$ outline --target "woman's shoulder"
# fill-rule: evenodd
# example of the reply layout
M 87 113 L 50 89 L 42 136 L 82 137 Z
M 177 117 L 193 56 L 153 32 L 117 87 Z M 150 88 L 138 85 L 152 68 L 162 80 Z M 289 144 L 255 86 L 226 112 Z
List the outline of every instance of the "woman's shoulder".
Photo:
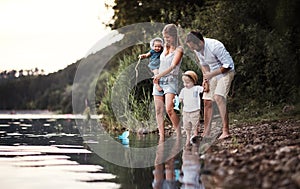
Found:
M 184 51 L 183 47 L 181 46 L 177 46 L 175 50 L 176 51 L 183 53 Z
M 176 49 L 184 50 L 183 49 L 183 47 L 181 46 L 177 46 Z

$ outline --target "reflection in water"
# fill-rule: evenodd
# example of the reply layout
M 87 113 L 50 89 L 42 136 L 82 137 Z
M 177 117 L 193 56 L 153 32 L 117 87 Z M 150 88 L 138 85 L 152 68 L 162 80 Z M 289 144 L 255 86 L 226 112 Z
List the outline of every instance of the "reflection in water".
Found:
M 159 144 L 157 147 L 155 162 L 155 168 L 153 172 L 154 178 L 152 185 L 154 189 L 160 189 L 167 188 L 171 189 L 176 188 L 175 172 L 174 165 L 176 153 L 180 147 L 180 139 L 177 137 L 175 140 L 174 145 L 170 153 L 171 154 L 165 154 L 165 148 L 168 148 L 167 147 L 164 142 L 164 138 L 160 136 L 159 140 Z M 161 163 L 161 162 L 165 162 L 166 163 Z
M 181 188 L 188 189 L 203 189 L 205 188 L 201 181 L 200 175 L 201 165 L 200 167 L 199 148 L 199 144 L 195 143 L 197 144 L 191 145 L 193 146 L 188 145 L 183 149 L 182 158 L 182 172 L 183 176 L 179 179 L 182 184 Z
M 71 152 L 69 148 L 76 148 L 76 152 L 88 148 L 92 153 L 88 155 L 84 154 L 79 156 L 77 155 L 71 157 L 72 162 L 68 162 L 67 166 L 56 165 L 67 162 L 59 156 L 59 161 L 54 160 L 49 161 L 50 155 L 46 154 L 43 158 L 47 160 L 31 162 L 29 163 L 34 163 L 34 167 L 24 167 L 21 169 L 28 178 L 16 181 L 16 179 L 21 179 L 14 173 L 18 172 L 15 166 L 10 166 L 6 160 L 0 158 L 0 169 L 10 167 L 11 175 L 7 171 L 0 174 L 2 178 L 5 176 L 10 179 L 1 179 L 1 188 L 3 188 L 5 182 L 13 188 L 25 185 L 35 184 L 31 180 L 39 180 L 41 185 L 45 186 L 42 181 L 42 179 L 38 179 L 34 175 L 39 177 L 45 176 L 45 182 L 49 183 L 46 188 L 53 188 L 51 184 L 54 184 L 47 174 L 56 172 L 42 172 L 46 174 L 44 175 L 34 170 L 53 169 L 68 168 L 67 171 L 72 168 L 72 174 L 76 167 L 76 173 L 82 173 L 84 168 L 84 174 L 88 180 L 83 181 L 85 177 L 80 174 L 76 174 L 83 183 L 73 179 L 72 175 L 65 175 L 64 171 L 57 181 L 68 179 L 72 180 L 64 183 L 67 185 L 72 185 L 72 189 L 78 188 L 82 189 L 84 184 L 87 188 L 120 188 L 124 189 L 141 188 L 199 188 L 203 187 L 199 179 L 199 159 L 198 150 L 201 154 L 206 151 L 213 138 L 204 138 L 200 141 L 200 145 L 184 147 L 183 151 L 181 151 L 186 140 L 182 138 L 160 138 L 155 134 L 140 135 L 130 134 L 126 140 L 119 140 L 118 135 L 109 136 L 103 131 L 79 133 L 77 129 L 85 127 L 83 120 L 76 121 L 69 119 L 53 120 L 44 119 L 22 120 L 0 119 L 0 151 L 5 146 L 19 146 L 16 148 L 27 148 L 31 145 L 43 146 L 43 150 L 47 149 L 51 147 L 53 153 L 54 146 L 56 148 L 55 153 L 63 154 L 67 152 Z M 6 148 L 4 156 L 8 154 L 16 156 L 30 156 L 31 161 L 41 155 L 36 152 L 25 152 L 24 150 L 16 152 L 8 152 Z M 111 156 L 110 160 L 115 159 L 121 162 L 129 162 L 130 167 L 123 167 L 105 160 L 100 156 L 101 152 Z M 100 166 L 104 168 L 103 170 L 87 170 L 86 164 L 90 165 Z M 105 173 L 113 174 L 114 179 L 104 179 Z M 118 148 L 111 147 L 110 143 L 116 143 L 120 144 Z M 136 156 L 135 152 L 139 150 L 142 152 Z M 69 163 L 79 163 L 80 164 L 70 166 Z M 35 174 L 30 175 L 33 169 Z M 143 153 L 146 148 L 148 153 Z M 38 184 L 35 188 L 41 188 Z M 105 184 L 105 187 L 98 187 Z M 159 145 L 157 147 L 157 141 L 159 141 Z M 43 163 L 48 163 L 46 167 Z M 11 161 L 16 159 L 9 158 Z M 26 187 L 31 189 L 35 187 Z M 27 166 L 29 162 L 25 162 Z M 10 184 L 18 184 L 18 186 Z M 1 163 L 1 160 L 6 161 Z
M 180 188 L 189 189 L 204 189 L 200 177 L 200 169 L 201 169 L 200 165 L 199 152 L 198 153 L 199 148 L 199 144 L 192 145 L 186 145 L 183 150 L 182 159 L 181 176 L 179 176 L 179 172 L 175 168 L 175 162 L 179 157 L 177 153 L 179 148 L 181 147 L 181 142 L 180 138 L 172 139 L 167 139 L 172 141 L 172 148 L 169 154 L 166 154 L 168 146 L 164 140 L 162 136 L 159 140 L 159 144 L 157 147 L 155 162 L 153 173 L 154 178 L 152 184 L 153 189 L 176 189 Z
M 28 145 L 10 146 L 0 145 L 0 170 L 6 170 L 4 171 L 0 171 L 1 184 L 1 188 L 9 189 L 22 188 L 24 189 L 57 188 L 88 189 L 97 189 L 101 188 L 112 189 L 117 189 L 121 187 L 121 185 L 115 182 L 116 175 L 106 172 L 102 166 L 97 165 L 80 164 L 74 159 L 86 161 L 86 157 L 89 157 L 93 153 L 82 147 L 84 146 L 62 145 L 54 146 L 32 145 Z

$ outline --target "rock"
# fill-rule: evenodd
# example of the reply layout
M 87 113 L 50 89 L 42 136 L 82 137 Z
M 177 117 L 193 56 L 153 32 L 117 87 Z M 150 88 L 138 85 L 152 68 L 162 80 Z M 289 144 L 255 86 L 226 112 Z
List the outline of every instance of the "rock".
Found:
M 269 181 L 271 180 L 267 180 L 269 179 L 265 177 L 262 183 L 262 188 L 266 189 L 271 188 L 272 188 L 272 182 Z
M 299 164 L 299 160 L 298 157 L 294 157 L 290 159 L 285 163 L 285 167 L 290 168 L 288 169 L 293 169 Z
M 300 172 L 298 172 L 294 174 L 291 176 L 292 181 L 295 183 L 296 183 L 296 184 L 300 189 Z
M 279 149 L 274 153 L 277 155 L 279 155 L 283 153 L 289 153 L 291 150 L 289 146 L 284 146 L 286 147 L 283 147 Z
M 205 154 L 205 168 L 211 169 L 211 174 L 220 178 L 213 180 L 218 183 L 209 188 L 216 188 L 216 186 L 222 186 L 222 188 L 265 189 L 283 189 L 287 188 L 292 189 L 300 188 L 300 164 L 298 163 L 300 159 L 300 121 L 291 119 L 292 120 L 272 121 L 266 120 L 258 124 L 247 123 L 241 124 L 235 123 L 235 126 L 230 128 L 232 133 L 237 140 L 226 141 L 228 142 L 218 142 L 214 143 Z
M 288 113 L 294 110 L 295 110 L 295 106 L 291 105 L 287 105 L 283 107 L 282 112 L 284 113 Z

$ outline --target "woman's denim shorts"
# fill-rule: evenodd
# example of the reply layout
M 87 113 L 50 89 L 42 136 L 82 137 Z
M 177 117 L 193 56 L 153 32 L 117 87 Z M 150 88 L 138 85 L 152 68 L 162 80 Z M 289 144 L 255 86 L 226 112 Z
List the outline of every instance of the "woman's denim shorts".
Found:
M 170 93 L 174 94 L 178 94 L 178 80 L 177 78 L 172 76 L 173 77 L 168 76 L 170 77 L 164 77 L 160 78 L 159 83 L 160 87 L 164 90 L 160 91 L 158 91 L 155 86 L 154 84 L 153 88 L 153 92 L 152 95 L 159 96 L 164 96 L 164 94 Z

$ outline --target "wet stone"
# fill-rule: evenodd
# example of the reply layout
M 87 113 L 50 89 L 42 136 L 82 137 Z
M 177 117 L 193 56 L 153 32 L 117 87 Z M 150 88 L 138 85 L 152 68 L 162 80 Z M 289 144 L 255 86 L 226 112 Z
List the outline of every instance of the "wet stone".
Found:
M 271 121 L 265 120 L 264 123 L 258 124 L 245 123 L 240 125 L 236 123 L 234 126 L 230 127 L 232 135 L 234 135 L 234 139 L 230 140 L 215 142 L 207 152 L 205 155 L 205 168 L 211 170 L 211 174 L 215 179 L 209 179 L 205 180 L 208 185 L 214 187 L 205 187 L 208 189 L 219 188 L 228 188 L 259 189 L 263 188 L 270 189 L 277 188 L 275 189 L 283 188 L 296 189 L 300 188 L 300 139 L 300 121 L 291 119 L 285 120 Z

